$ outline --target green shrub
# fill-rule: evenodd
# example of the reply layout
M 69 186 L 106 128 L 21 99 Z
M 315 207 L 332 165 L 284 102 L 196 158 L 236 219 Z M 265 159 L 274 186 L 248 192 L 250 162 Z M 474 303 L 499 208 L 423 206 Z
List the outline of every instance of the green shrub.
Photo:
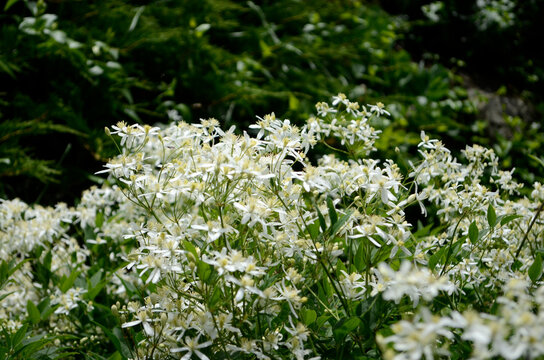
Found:
M 376 125 L 384 131 L 381 142 L 377 144 L 385 159 L 398 156 L 390 150 L 397 146 L 403 151 L 416 146 L 420 129 L 462 142 L 470 128 L 474 106 L 468 99 L 459 79 L 442 66 L 412 63 L 410 55 L 397 46 L 400 21 L 388 15 L 377 7 L 356 1 L 320 1 L 308 3 L 293 0 L 249 2 L 243 3 L 225 0 L 155 2 L 141 6 L 119 0 L 85 3 L 64 2 L 48 3 L 17 2 L 2 14 L 0 64 L 0 116 L 11 123 L 27 123 L 54 124 L 56 129 L 71 129 L 71 135 L 39 134 L 38 129 L 30 137 L 12 131 L 10 143 L 0 142 L 1 158 L 12 159 L 8 149 L 26 148 L 28 156 L 34 160 L 43 159 L 40 166 L 25 166 L 30 172 L 21 172 L 15 168 L 15 160 L 4 165 L 2 194 L 7 197 L 24 196 L 25 201 L 34 202 L 44 189 L 35 182 L 11 177 L 15 173 L 48 181 L 54 173 L 62 172 L 54 178 L 65 185 L 50 185 L 41 201 L 52 204 L 59 200 L 72 202 L 80 190 L 92 184 L 92 169 L 112 155 L 113 149 L 103 135 L 103 126 L 125 120 L 143 123 L 165 123 L 171 120 L 197 121 L 201 118 L 216 117 L 227 127 L 234 124 L 244 130 L 256 117 L 272 108 L 279 115 L 300 124 L 313 112 L 314 101 L 342 92 L 363 103 L 387 102 L 393 118 Z M 49 136 L 56 136 L 58 141 L 50 142 Z
M 419 158 L 405 175 L 392 160 L 381 161 L 372 156 L 380 133 L 372 126 L 387 114 L 383 104 L 361 106 L 339 93 L 330 104 L 317 103 L 316 112 L 301 128 L 270 113 L 250 127 L 255 136 L 222 130 L 214 118 L 195 124 L 181 122 L 159 127 L 121 122 L 107 130 L 122 152 L 104 166 L 112 185 L 88 189 L 75 209 L 59 203 L 54 209 L 28 205 L 16 199 L 0 201 L 0 254 L 1 352 L 15 359 L 28 344 L 41 352 L 26 355 L 36 358 L 108 358 L 113 359 L 198 358 L 325 359 L 342 358 L 391 359 L 449 357 L 535 359 L 544 356 L 538 337 L 543 331 L 542 244 L 544 196 L 542 183 L 534 183 L 526 197 L 519 194 L 522 185 L 512 180 L 512 172 L 499 170 L 495 151 L 476 145 L 463 149 L 466 162 L 460 163 L 442 143 L 420 132 Z M 333 151 L 312 163 L 306 155 L 320 141 Z M 406 213 L 414 208 L 430 217 L 420 217 L 417 227 L 406 220 Z M 8 263 L 21 265 L 8 273 Z

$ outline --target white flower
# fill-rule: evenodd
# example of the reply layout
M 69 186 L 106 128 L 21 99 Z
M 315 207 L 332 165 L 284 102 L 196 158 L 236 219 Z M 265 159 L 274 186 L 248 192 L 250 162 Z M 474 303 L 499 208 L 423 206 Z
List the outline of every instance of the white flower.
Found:
M 176 109 L 172 109 L 167 111 L 167 115 L 170 120 L 176 122 L 182 120 L 183 118 Z
M 252 277 L 247 275 L 243 275 L 241 279 L 238 279 L 233 276 L 229 275 L 225 279 L 230 282 L 239 286 L 239 288 L 236 294 L 234 299 L 235 303 L 239 302 L 243 299 L 245 295 L 250 293 L 255 294 L 262 296 L 262 291 L 258 289 L 258 288 L 254 286 L 255 282 Z
M 299 295 L 300 291 L 294 287 L 289 285 L 286 285 L 283 279 L 281 286 L 277 284 L 277 289 L 280 295 L 280 296 L 273 298 L 277 301 L 281 301 L 286 300 L 293 314 L 296 318 L 297 316 L 295 309 L 300 308 L 303 300 L 301 296 Z
M 342 276 L 340 282 L 343 292 L 348 299 L 354 300 L 358 300 L 363 298 L 366 292 L 366 285 L 365 281 L 361 281 L 362 275 L 355 273 L 348 274 L 343 270 L 341 270 Z
M 437 316 L 433 316 L 428 309 L 424 308 L 417 313 L 415 318 L 411 321 L 401 321 L 393 325 L 391 328 L 395 334 L 385 338 L 378 336 L 377 341 L 381 344 L 391 344 L 394 350 L 400 352 L 393 358 L 399 360 L 410 360 L 423 359 L 430 360 L 434 359 L 434 352 L 446 357 L 450 354 L 447 348 L 439 348 L 436 346 L 440 336 L 451 340 L 454 336 L 450 329 L 451 321 L 449 318 L 441 318 Z
M 293 325 L 293 320 L 291 316 L 289 316 L 289 322 L 291 326 L 292 327 L 285 326 L 285 330 L 291 335 L 296 337 L 302 342 L 306 341 L 308 337 L 309 333 L 309 332 L 306 326 L 300 322 L 297 322 L 297 326 Z
M 418 269 L 413 267 L 411 263 L 405 260 L 401 264 L 399 271 L 393 271 L 387 264 L 383 263 L 379 264 L 377 271 L 379 278 L 384 279 L 385 289 L 382 296 L 386 300 L 392 300 L 398 303 L 404 295 L 408 295 L 412 301 L 415 307 L 418 303 L 420 297 L 427 301 L 431 300 L 438 295 L 438 291 L 444 291 L 451 295 L 456 289 L 455 285 L 445 278 L 441 277 L 436 277 L 426 268 Z
M 349 102 L 345 94 L 341 93 L 340 93 L 337 95 L 332 97 L 332 105 L 335 106 L 336 106 L 341 103 L 347 106 L 347 105 Z
M 64 314 L 68 315 L 70 311 L 78 306 L 78 302 L 82 301 L 81 295 L 87 292 L 87 291 L 81 288 L 71 288 L 65 293 L 61 293 L 58 289 L 56 294 L 53 298 L 51 303 L 55 305 L 57 304 L 59 305 L 55 311 L 55 314 Z
M 377 114 L 380 116 L 384 114 L 390 116 L 390 113 L 384 109 L 384 104 L 380 102 L 379 101 L 376 105 L 372 105 L 368 104 L 366 105 L 370 106 L 370 112 L 372 112 Z
M 122 324 L 122 328 L 132 327 L 141 324 L 144 328 L 145 333 L 149 336 L 153 336 L 155 332 L 151 324 L 153 321 L 153 319 L 149 318 L 149 311 L 144 308 L 139 310 L 136 313 L 137 320 L 132 321 L 125 323 Z
M 181 352 L 186 352 L 184 356 L 180 359 L 187 360 L 191 358 L 193 354 L 196 354 L 200 359 L 205 360 L 209 360 L 209 358 L 199 350 L 208 347 L 212 345 L 212 341 L 207 341 L 199 344 L 198 342 L 200 336 L 195 337 L 197 338 L 193 338 L 187 337 L 185 339 L 185 346 L 171 349 L 170 352 L 174 353 Z

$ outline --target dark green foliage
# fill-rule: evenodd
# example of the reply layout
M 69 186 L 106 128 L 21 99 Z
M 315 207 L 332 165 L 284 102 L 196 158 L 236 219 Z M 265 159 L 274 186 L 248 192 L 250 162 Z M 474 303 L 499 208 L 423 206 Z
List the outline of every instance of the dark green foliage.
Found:
M 499 123 L 492 122 L 481 112 L 469 122 L 470 128 L 461 129 L 461 147 L 466 143 L 478 143 L 495 149 L 502 160 L 504 167 L 516 167 L 516 176 L 528 182 L 538 181 L 544 174 L 536 162 L 530 159 L 531 154 L 539 156 L 544 139 L 542 131 L 542 119 L 544 115 L 544 95 L 542 91 L 544 78 L 544 56 L 538 45 L 544 42 L 541 20 L 544 16 L 544 3 L 538 0 L 516 1 L 482 1 L 486 6 L 479 8 L 477 1 L 445 1 L 380 0 L 379 2 L 388 13 L 402 16 L 406 20 L 397 33 L 400 45 L 411 53 L 416 60 L 443 64 L 465 78 L 464 87 L 470 91 L 481 91 L 484 103 L 491 98 L 499 99 L 496 109 Z M 423 8 L 431 3 L 440 4 L 434 20 L 424 14 Z M 494 14 L 499 21 L 486 21 L 486 14 Z M 518 103 L 513 112 L 508 103 Z M 503 132 L 497 131 L 498 126 L 507 129 Z
M 6 131 L 12 139 L 11 143 L 0 141 L 3 159 L 12 159 L 12 149 L 27 149 L 19 162 L 11 161 L 2 173 L 2 197 L 22 196 L 28 201 L 39 199 L 43 188 L 27 178 L 31 176 L 45 182 L 55 179 L 64 185 L 48 187 L 43 201 L 71 200 L 93 180 L 90 176 L 99 166 L 99 161 L 111 156 L 113 145 L 103 134 L 103 127 L 119 121 L 151 123 L 168 122 L 167 111 L 176 110 L 179 118 L 189 121 L 210 117 L 219 118 L 227 127 L 234 124 L 243 129 L 258 116 L 274 111 L 276 115 L 300 122 L 314 112 L 313 104 L 343 91 L 352 99 L 365 103 L 385 102 L 394 120 L 375 125 L 385 130 L 378 149 L 399 147 L 404 151 L 418 142 L 420 128 L 446 136 L 458 136 L 467 115 L 474 111 L 458 78 L 440 66 L 428 67 L 412 62 L 409 54 L 396 46 L 400 22 L 374 6 L 354 1 L 320 1 L 309 3 L 290 0 L 276 1 L 241 2 L 224 0 L 155 2 L 146 4 L 115 0 L 83 3 L 67 1 L 36 5 L 34 17 L 24 2 L 16 2 L 2 14 L 0 65 L 0 121 L 16 124 L 29 123 L 51 126 L 44 135 L 34 130 L 27 135 Z M 58 130 L 69 131 L 69 135 L 56 136 Z M 384 152 L 383 157 L 396 157 L 395 153 Z M 74 188 L 66 188 L 66 184 L 74 184 Z
M 542 101 L 542 94 L 540 90 L 544 76 L 544 58 L 536 45 L 542 43 L 544 34 L 541 30 L 540 20 L 544 14 L 544 7 L 541 1 L 536 0 L 518 1 L 508 1 L 513 5 L 509 11 L 500 10 L 501 1 L 489 2 L 488 8 L 483 11 L 477 6 L 477 2 L 442 1 L 443 5 L 436 13 L 438 17 L 436 21 L 432 21 L 424 15 L 421 7 L 432 2 L 430 1 L 383 0 L 379 2 L 390 12 L 408 15 L 411 21 L 403 43 L 419 56 L 425 53 L 436 53 L 442 62 L 448 65 L 465 67 L 469 74 L 490 87 L 496 89 L 503 85 L 518 93 L 528 90 Z M 485 21 L 486 11 L 494 11 L 500 21 Z

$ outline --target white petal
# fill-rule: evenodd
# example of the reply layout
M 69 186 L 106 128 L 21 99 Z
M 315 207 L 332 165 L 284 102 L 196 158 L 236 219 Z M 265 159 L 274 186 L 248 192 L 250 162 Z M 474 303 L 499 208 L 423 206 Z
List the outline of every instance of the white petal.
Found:
M 127 323 L 122 324 L 122 328 L 131 327 L 139 324 L 143 321 L 139 320 L 134 320 L 136 321 L 132 321 Z

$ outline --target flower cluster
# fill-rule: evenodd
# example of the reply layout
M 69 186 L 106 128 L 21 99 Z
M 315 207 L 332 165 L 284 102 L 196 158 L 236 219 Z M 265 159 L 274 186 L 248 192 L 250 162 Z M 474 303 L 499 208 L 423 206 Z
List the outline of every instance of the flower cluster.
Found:
M 263 359 L 281 357 L 291 353 L 298 358 L 317 354 L 304 320 L 312 288 L 320 278 L 334 275 L 331 294 L 324 296 L 331 304 L 345 302 L 342 313 L 349 313 L 359 300 L 369 297 L 370 285 L 355 273 L 332 274 L 331 266 L 344 254 L 346 245 L 361 252 L 367 246 L 379 248 L 393 243 L 408 253 L 403 244 L 409 236 L 409 225 L 403 220 L 400 194 L 402 176 L 394 163 L 366 159 L 345 161 L 328 154 L 313 165 L 305 155 L 318 141 L 342 135 L 340 144 L 369 153 L 378 133 L 369 124 L 371 118 L 386 113 L 381 104 L 363 110 L 340 94 L 331 107 L 317 104 L 319 118 L 312 118 L 308 126 L 300 128 L 271 114 L 263 117 L 251 128 L 257 131 L 256 136 L 234 134 L 233 130 L 223 131 L 215 119 L 202 120 L 200 124 L 180 123 L 161 129 L 119 124 L 109 132 L 119 134 L 124 153 L 105 166 L 107 170 L 122 187 L 127 197 L 149 213 L 148 221 L 128 235 L 140 245 L 129 255 L 129 268 L 136 270 L 145 283 L 159 285 L 160 298 L 148 297 L 145 305 L 124 307 L 119 310 L 126 318 L 123 328 L 143 326 L 148 337 L 138 348 L 173 354 L 183 352 L 200 357 L 222 354 L 252 353 Z M 344 204 L 348 196 L 362 209 L 384 207 L 383 218 Z M 328 323 L 313 336 L 323 336 L 332 326 Z M 330 229 L 320 233 L 320 227 Z M 327 219 L 321 214 L 329 212 Z
M 8 282 L 0 283 L 0 325 L 12 333 L 38 323 L 57 339 L 54 348 L 85 349 L 111 341 L 119 358 L 146 359 L 175 358 L 221 358 L 298 359 L 340 357 L 411 359 L 445 357 L 457 351 L 473 358 L 537 358 L 542 356 L 542 275 L 543 191 L 540 182 L 527 189 L 513 180 L 512 171 L 500 170 L 495 152 L 476 145 L 466 147 L 457 157 L 441 143 L 422 132 L 418 152 L 422 159 L 405 172 L 391 160 L 376 160 L 370 156 L 379 132 L 370 125 L 387 113 L 382 104 L 362 106 L 340 94 L 329 104 L 317 103 L 317 114 L 301 128 L 270 113 L 249 128 L 253 135 L 222 129 L 214 118 L 195 124 L 181 122 L 161 127 L 119 124 L 106 131 L 117 141 L 121 152 L 99 172 L 109 176 L 104 186 L 89 189 L 75 208 L 60 204 L 53 208 L 30 206 L 18 200 L 0 201 L 0 274 L 6 262 L 19 263 Z M 410 224 L 407 215 L 430 214 L 435 224 Z M 320 142 L 332 151 L 316 159 L 308 153 Z M 77 342 L 71 340 L 76 332 L 83 334 Z
M 57 337 L 78 331 L 83 333 L 82 338 L 92 339 L 97 346 L 102 341 L 107 341 L 101 329 L 85 319 L 97 310 L 92 303 L 103 288 L 117 299 L 127 299 L 127 288 L 141 283 L 140 279 L 119 268 L 126 257 L 123 240 L 126 229 L 143 220 L 144 213 L 127 200 L 117 186 L 100 188 L 94 187 L 84 192 L 77 207 L 69 207 L 62 203 L 54 207 L 31 206 L 19 200 L 0 200 L 0 258 L 2 271 L 12 266 L 10 278 L 4 283 L 0 283 L 0 327 L 8 329 L 13 334 L 22 329 L 25 322 L 40 323 L 57 346 L 61 342 Z M 75 350 L 76 344 L 68 342 L 64 344 Z M 83 348 L 88 345 L 81 341 Z
M 497 314 L 479 313 L 473 310 L 467 310 L 462 313 L 455 311 L 446 316 L 433 316 L 427 308 L 423 308 L 410 320 L 403 320 L 392 327 L 394 334 L 387 337 L 378 336 L 379 343 L 384 347 L 389 343 L 397 353 L 385 350 L 386 358 L 395 360 L 420 358 L 424 357 L 430 359 L 435 355 L 447 356 L 451 355 L 447 344 L 457 337 L 470 343 L 472 350 L 470 354 L 470 359 L 487 359 L 499 357 L 506 359 L 528 358 L 532 359 L 541 358 L 544 354 L 544 347 L 542 341 L 544 337 L 544 287 L 540 286 L 535 291 L 532 297 L 529 292 L 530 285 L 528 281 L 517 279 L 512 279 L 504 286 L 503 295 L 497 299 L 498 309 Z
M 438 295 L 441 290 L 450 296 L 456 289 L 455 285 L 444 277 L 436 277 L 427 268 L 419 269 L 413 269 L 411 263 L 405 260 L 402 263 L 398 271 L 394 271 L 385 263 L 381 263 L 376 270 L 376 278 L 379 280 L 375 283 L 371 283 L 374 289 L 374 293 L 382 292 L 383 299 L 392 300 L 398 303 L 406 294 L 410 299 L 416 307 L 421 296 L 426 302 L 430 301 Z

